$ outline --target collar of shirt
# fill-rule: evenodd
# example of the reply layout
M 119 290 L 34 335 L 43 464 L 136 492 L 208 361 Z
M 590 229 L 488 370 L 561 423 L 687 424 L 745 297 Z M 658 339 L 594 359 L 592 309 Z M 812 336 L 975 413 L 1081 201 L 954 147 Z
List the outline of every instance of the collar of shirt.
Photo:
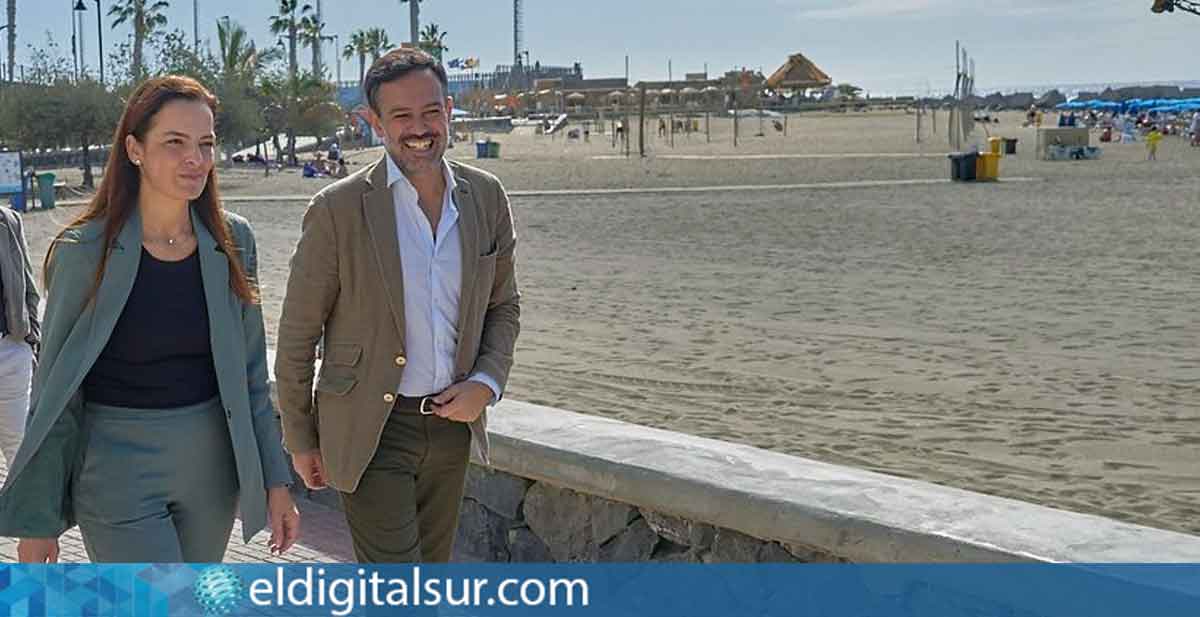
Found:
M 400 187 L 406 198 L 418 204 L 418 195 L 415 188 L 396 164 L 390 155 L 386 155 L 387 177 L 387 186 L 391 189 L 396 189 L 394 185 L 398 182 L 402 183 Z M 442 164 L 446 187 L 446 194 L 451 195 L 458 185 L 448 163 L 443 158 Z M 454 199 L 448 200 L 453 204 Z

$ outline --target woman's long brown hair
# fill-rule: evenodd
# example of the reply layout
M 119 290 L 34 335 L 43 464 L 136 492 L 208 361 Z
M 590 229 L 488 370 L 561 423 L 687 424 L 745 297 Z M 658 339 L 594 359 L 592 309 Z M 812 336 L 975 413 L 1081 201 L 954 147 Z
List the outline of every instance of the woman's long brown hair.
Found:
M 129 134 L 143 143 L 156 115 L 168 103 L 175 100 L 199 101 L 205 103 L 216 115 L 219 100 L 198 81 L 188 77 L 172 75 L 150 79 L 141 84 L 129 98 L 114 136 L 111 149 L 99 189 L 86 210 L 57 235 L 43 263 L 46 272 L 56 246 L 66 233 L 97 219 L 104 219 L 104 247 L 88 302 L 99 288 L 113 243 L 137 206 L 141 182 L 140 171 L 129 159 L 125 143 Z M 204 192 L 191 203 L 206 228 L 228 258 L 231 290 L 245 303 L 258 303 L 258 293 L 248 276 L 240 258 L 240 249 L 236 246 L 223 216 L 214 166 L 209 172 Z

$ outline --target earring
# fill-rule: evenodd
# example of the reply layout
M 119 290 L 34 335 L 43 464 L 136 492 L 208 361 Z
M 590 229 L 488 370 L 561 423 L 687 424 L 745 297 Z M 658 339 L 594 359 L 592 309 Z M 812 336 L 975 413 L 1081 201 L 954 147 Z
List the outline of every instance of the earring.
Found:
M 132 162 L 135 166 L 139 166 L 141 165 L 141 161 L 139 160 L 133 160 Z

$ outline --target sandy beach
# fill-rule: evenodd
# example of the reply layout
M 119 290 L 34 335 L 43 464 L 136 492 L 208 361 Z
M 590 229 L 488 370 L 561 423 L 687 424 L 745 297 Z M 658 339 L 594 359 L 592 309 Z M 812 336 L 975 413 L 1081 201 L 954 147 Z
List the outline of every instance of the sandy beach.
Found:
M 1001 176 L 1023 181 L 965 185 L 936 182 L 948 178 L 944 114 L 938 114 L 938 133 L 915 143 L 915 118 L 902 112 L 793 115 L 785 138 L 766 123 L 766 135 L 757 138 L 758 119 L 742 120 L 740 147 L 733 149 L 731 120 L 714 118 L 711 144 L 701 134 L 651 139 L 650 158 L 625 159 L 594 129 L 589 143 L 534 135 L 526 128 L 501 136 L 503 159 L 474 161 L 472 144 L 459 143 L 451 155 L 495 172 L 511 191 L 799 184 L 811 186 L 776 190 L 716 190 L 687 193 L 519 196 L 512 199 L 520 236 L 518 275 L 523 294 L 523 330 L 507 397 L 575 410 L 1200 535 L 1200 202 L 1200 151 L 1169 137 L 1155 162 L 1146 162 L 1143 144 L 1107 144 L 1099 161 L 1050 163 L 1034 160 L 1034 129 L 1020 128 L 1014 112 L 990 132 L 1020 139 L 1019 155 L 1002 160 Z M 269 336 L 273 339 L 290 255 L 306 203 L 292 200 L 229 204 L 256 227 Z M 222 170 L 221 183 L 227 196 L 310 195 L 325 184 L 290 171 L 263 179 L 261 170 Z M 36 259 L 41 260 L 52 234 L 77 208 L 27 214 L 25 227 Z M 839 182 L 931 180 L 853 187 Z M 380 154 L 354 152 L 355 170 Z

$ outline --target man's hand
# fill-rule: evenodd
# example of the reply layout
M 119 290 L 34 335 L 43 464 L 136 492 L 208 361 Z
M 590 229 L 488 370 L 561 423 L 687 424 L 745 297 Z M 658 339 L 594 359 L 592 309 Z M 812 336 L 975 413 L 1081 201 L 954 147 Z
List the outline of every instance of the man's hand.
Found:
M 493 398 L 494 394 L 488 386 L 474 381 L 463 381 L 451 386 L 441 393 L 431 398 L 438 407 L 433 411 L 436 415 L 452 421 L 467 423 L 474 422 L 480 415 Z
M 292 454 L 293 466 L 309 489 L 321 489 L 326 487 L 326 477 L 322 458 L 319 448 L 306 452 Z
M 281 555 L 294 544 L 300 534 L 300 515 L 292 499 L 287 487 L 273 487 L 268 490 L 268 502 L 269 524 L 271 531 L 268 547 L 272 555 Z
M 18 543 L 18 562 L 23 563 L 33 563 L 38 564 L 57 563 L 59 555 L 59 543 L 58 538 L 21 538 Z

